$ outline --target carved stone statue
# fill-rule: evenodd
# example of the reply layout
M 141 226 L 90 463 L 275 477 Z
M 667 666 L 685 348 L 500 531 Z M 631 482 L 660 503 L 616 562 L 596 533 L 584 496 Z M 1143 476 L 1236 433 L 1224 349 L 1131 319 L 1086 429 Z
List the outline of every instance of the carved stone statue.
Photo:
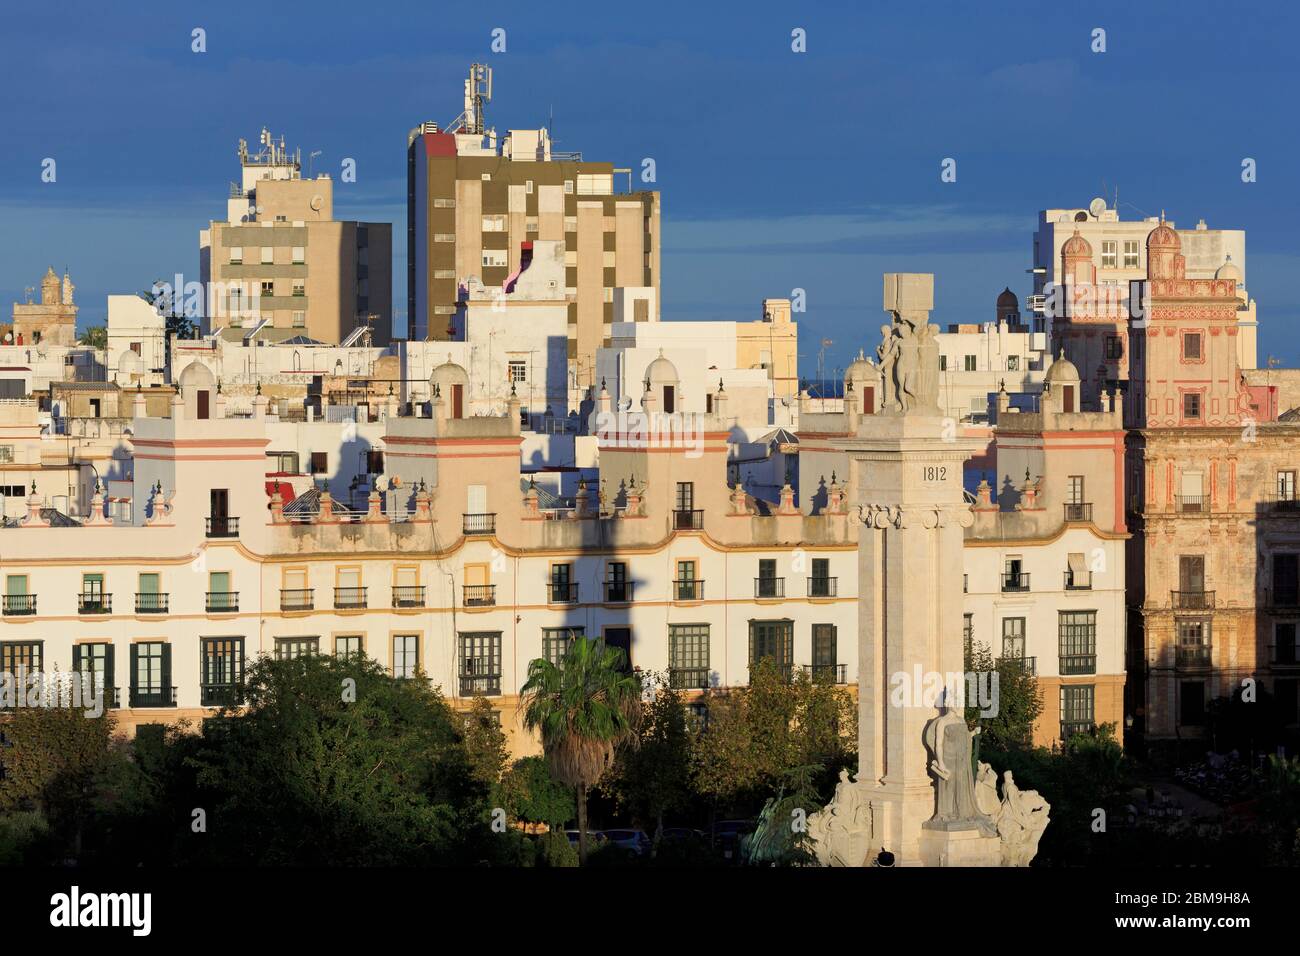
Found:
M 843 769 L 830 804 L 808 818 L 808 834 L 814 842 L 814 848 L 819 864 L 826 866 L 863 866 L 872 847 L 872 818 L 870 805 L 864 798 L 859 782 L 851 779 L 847 769 Z
M 996 835 L 996 823 L 982 812 L 977 804 L 972 767 L 972 732 L 967 728 L 964 716 L 950 706 L 945 706 L 942 713 L 928 724 L 924 733 L 925 742 L 933 757 L 929 766 L 935 778 L 936 794 L 936 811 L 928 825 L 942 829 L 979 829 L 989 835 Z
M 980 812 L 989 817 L 996 819 L 1001 807 L 998 792 L 996 771 L 987 763 L 981 761 L 978 765 L 975 784 L 976 802 Z
M 1002 845 L 1002 865 L 1014 867 L 1028 866 L 1036 854 L 1040 839 L 1049 822 L 1050 805 L 1035 790 L 1021 791 L 1015 784 L 1012 771 L 1004 772 L 1002 801 L 997 820 L 997 829 Z

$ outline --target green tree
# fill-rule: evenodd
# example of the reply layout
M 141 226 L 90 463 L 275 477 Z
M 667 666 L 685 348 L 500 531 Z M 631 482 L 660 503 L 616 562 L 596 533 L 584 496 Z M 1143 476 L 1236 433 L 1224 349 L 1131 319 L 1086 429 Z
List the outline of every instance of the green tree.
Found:
M 1042 692 L 1034 675 L 1020 659 L 1004 657 L 995 660 L 988 646 L 979 642 L 972 642 L 966 646 L 965 669 L 967 674 L 996 674 L 996 714 L 989 717 L 982 716 L 980 702 L 967 700 L 965 715 L 968 726 L 981 728 L 981 734 L 976 739 L 978 747 L 1000 750 L 1033 748 L 1033 727 L 1043 708 Z
M 192 862 L 249 865 L 410 865 L 477 862 L 494 852 L 487 822 L 487 788 L 476 775 L 462 736 L 462 724 L 439 693 L 423 679 L 394 680 L 373 660 L 312 655 L 290 660 L 260 659 L 248 669 L 244 694 L 248 709 L 209 718 L 184 765 L 194 771 L 191 807 L 204 809 L 208 829 L 221 837 L 186 835 L 184 845 Z M 176 787 L 186 792 L 183 778 Z
M 469 711 L 459 714 L 464 738 L 473 777 L 492 793 L 496 792 L 508 762 L 508 751 L 506 735 L 500 724 L 499 714 L 486 697 L 477 696 Z
M 616 747 L 635 734 L 640 710 L 641 681 L 626 673 L 623 651 L 605 645 L 604 640 L 579 640 L 572 642 L 563 660 L 557 665 L 541 658 L 531 662 L 520 700 L 525 726 L 540 734 L 545 759 L 555 779 L 576 789 L 580 863 L 587 862 L 587 789 L 596 784 L 612 762 Z
M 515 761 L 503 776 L 501 786 L 502 803 L 510 817 L 530 823 L 541 823 L 552 829 L 559 829 L 576 814 L 574 788 L 553 780 L 544 757 L 530 756 Z
M 604 785 L 619 805 L 638 819 L 653 822 L 654 841 L 657 848 L 662 835 L 665 814 L 685 809 L 691 800 L 690 775 L 693 740 L 687 723 L 685 703 L 681 692 L 651 675 L 646 676 L 647 683 L 655 685 L 653 696 L 645 707 L 638 738 L 633 745 L 619 748 L 614 766 Z
M 83 330 L 78 340 L 82 344 L 98 350 L 105 350 L 107 347 L 107 332 L 106 325 L 92 325 Z

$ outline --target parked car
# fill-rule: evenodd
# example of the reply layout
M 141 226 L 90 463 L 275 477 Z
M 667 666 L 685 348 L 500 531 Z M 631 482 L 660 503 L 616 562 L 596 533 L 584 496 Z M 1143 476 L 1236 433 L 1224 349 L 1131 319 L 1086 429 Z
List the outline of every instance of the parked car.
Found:
M 740 854 L 741 840 L 746 836 L 753 833 L 757 828 L 757 820 L 729 820 L 716 822 L 712 828 L 712 839 L 714 843 L 722 853 L 723 858 L 733 863 L 740 863 Z
M 680 842 L 695 841 L 707 841 L 707 835 L 702 831 L 686 827 L 664 827 L 660 840 L 665 842 L 676 841 Z
M 646 854 L 651 850 L 652 842 L 648 835 L 641 829 L 610 829 L 603 831 L 605 839 L 615 845 L 628 850 L 639 856 Z
M 607 840 L 604 831 L 599 831 L 587 830 L 587 841 L 589 849 L 603 845 Z M 566 836 L 572 846 L 577 847 L 579 842 L 579 831 L 576 829 L 565 830 Z

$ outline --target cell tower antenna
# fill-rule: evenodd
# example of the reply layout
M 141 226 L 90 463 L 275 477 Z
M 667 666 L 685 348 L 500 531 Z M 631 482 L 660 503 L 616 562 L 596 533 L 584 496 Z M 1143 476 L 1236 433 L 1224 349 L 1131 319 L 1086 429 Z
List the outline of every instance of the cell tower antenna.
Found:
M 473 63 L 464 84 L 464 108 L 462 113 L 445 128 L 447 132 L 462 132 L 480 135 L 485 132 L 485 116 L 484 105 L 492 100 L 492 68 L 480 63 Z

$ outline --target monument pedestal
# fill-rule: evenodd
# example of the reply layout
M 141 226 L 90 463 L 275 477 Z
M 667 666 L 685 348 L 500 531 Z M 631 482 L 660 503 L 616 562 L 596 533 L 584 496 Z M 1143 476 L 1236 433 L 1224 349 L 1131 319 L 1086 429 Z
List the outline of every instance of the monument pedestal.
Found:
M 950 829 L 923 827 L 919 841 L 920 865 L 935 867 L 999 867 L 1001 863 L 1001 839 L 996 835 L 988 835 L 976 827 L 961 829 Z

